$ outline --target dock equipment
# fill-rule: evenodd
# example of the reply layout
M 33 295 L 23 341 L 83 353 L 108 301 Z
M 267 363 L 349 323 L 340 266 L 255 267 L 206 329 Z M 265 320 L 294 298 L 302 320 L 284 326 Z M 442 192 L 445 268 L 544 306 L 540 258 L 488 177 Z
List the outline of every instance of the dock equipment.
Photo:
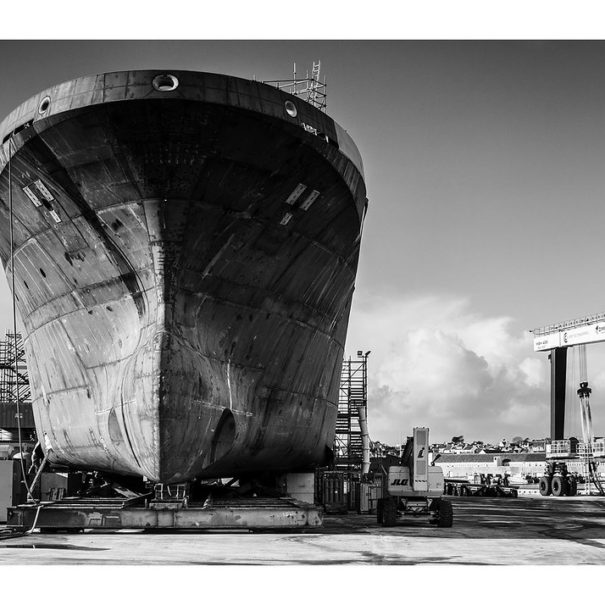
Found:
M 530 330 L 533 336 L 535 352 L 548 352 L 551 365 L 550 383 L 551 393 L 551 440 L 564 440 L 566 396 L 565 398 L 568 349 L 581 345 L 605 341 L 605 314 L 599 314 L 549 325 Z
M 424 427 L 415 427 L 413 431 L 413 437 L 407 441 L 401 460 L 400 465 L 389 467 L 386 480 L 387 496 L 378 500 L 377 513 L 378 523 L 384 526 L 395 526 L 398 518 L 407 515 L 428 515 L 431 523 L 435 524 L 440 527 L 451 527 L 453 523 L 453 513 L 451 501 L 443 499 L 444 487 L 443 471 L 439 466 L 428 466 L 429 429 Z
M 592 481 L 601 495 L 605 495 L 605 492 L 599 479 L 593 449 L 594 439 L 592 423 L 592 418 L 589 401 L 592 390 L 588 386 L 586 366 L 586 356 L 585 345 L 580 345 L 579 349 L 580 353 L 581 379 L 580 387 L 577 392 L 580 401 L 583 441 L 579 445 L 579 451 L 582 464 L 582 470 L 583 474 L 586 479 L 585 488 L 585 493 L 590 494 L 590 482 Z
M 600 494 L 605 496 L 605 490 L 600 481 L 597 471 L 597 465 L 594 455 L 596 445 L 592 428 L 592 419 L 589 401 L 592 390 L 588 385 L 586 354 L 586 345 L 605 341 L 605 313 L 530 330 L 534 335 L 534 351 L 550 351 L 549 358 L 551 362 L 551 439 L 555 442 L 561 442 L 564 438 L 565 398 L 565 387 L 567 367 L 567 350 L 572 347 L 577 347 L 580 376 L 580 383 L 577 392 L 580 405 L 580 413 L 582 432 L 582 441 L 578 446 L 578 451 L 582 464 L 582 472 L 585 478 L 585 493 L 590 494 L 590 485 L 594 484 Z M 574 489 L 567 477 L 567 467 L 555 464 L 550 468 L 547 463 L 544 476 L 540 483 L 540 492 L 544 495 L 571 495 Z
M 444 479 L 444 494 L 456 496 L 511 497 L 515 498 L 518 497 L 518 489 L 514 486 L 510 486 L 506 477 L 504 479 L 499 475 L 495 477 L 491 474 L 481 474 L 479 483 L 473 483 L 467 480 L 459 479 Z
M 542 496 L 548 496 L 552 494 L 554 496 L 576 496 L 578 489 L 578 484 L 577 477 L 570 473 L 565 462 L 555 461 L 547 461 L 545 468 L 544 476 L 539 479 L 539 491 Z
M 123 497 L 68 497 L 58 500 L 20 505 L 8 509 L 7 527 L 15 531 L 28 530 L 34 526 L 44 532 L 65 530 L 74 531 L 89 529 L 171 529 L 202 530 L 206 529 L 279 530 L 299 530 L 322 526 L 322 512 L 314 506 L 291 498 L 207 498 L 205 502 L 191 503 L 183 493 L 177 493 L 174 497 L 164 494 L 160 500 L 156 494 L 131 495 Z

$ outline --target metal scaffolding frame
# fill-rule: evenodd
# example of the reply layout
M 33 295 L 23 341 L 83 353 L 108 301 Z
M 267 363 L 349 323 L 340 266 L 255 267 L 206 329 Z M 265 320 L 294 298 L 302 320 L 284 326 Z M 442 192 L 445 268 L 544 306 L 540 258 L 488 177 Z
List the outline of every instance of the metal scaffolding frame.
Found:
M 313 62 L 311 76 L 307 70 L 305 78 L 297 77 L 296 70 L 296 65 L 294 62 L 292 79 L 278 80 L 268 80 L 263 82 L 300 98 L 322 111 L 326 111 L 327 105 L 327 90 L 325 76 L 323 82 L 320 80 L 321 61 Z
M 31 393 L 22 337 L 20 333 L 7 332 L 4 340 L 0 341 L 0 428 L 7 429 L 15 429 L 18 425 L 16 415 L 19 407 L 22 428 L 30 429 L 34 426 L 31 405 Z
M 343 363 L 340 384 L 338 410 L 334 447 L 335 458 L 334 467 L 338 470 L 360 470 L 362 459 L 362 446 L 361 429 L 359 421 L 359 409 L 364 408 L 367 412 L 367 359 L 370 352 L 358 351 L 358 359 L 344 359 Z

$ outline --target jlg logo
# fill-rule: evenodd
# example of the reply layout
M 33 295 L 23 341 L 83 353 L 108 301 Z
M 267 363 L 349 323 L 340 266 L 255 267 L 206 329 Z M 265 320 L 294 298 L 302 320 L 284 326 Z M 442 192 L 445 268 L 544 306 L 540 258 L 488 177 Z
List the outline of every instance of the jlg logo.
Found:
M 404 486 L 408 484 L 408 479 L 396 479 L 390 484 L 393 485 L 399 485 Z

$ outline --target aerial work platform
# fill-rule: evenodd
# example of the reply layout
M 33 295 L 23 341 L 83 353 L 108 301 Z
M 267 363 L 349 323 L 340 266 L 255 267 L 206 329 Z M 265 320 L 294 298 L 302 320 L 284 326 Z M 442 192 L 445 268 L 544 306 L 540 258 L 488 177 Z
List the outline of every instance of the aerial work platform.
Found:
M 16 506 L 8 510 L 7 527 L 17 530 L 29 530 L 34 527 L 44 531 L 99 529 L 166 529 L 201 530 L 205 529 L 296 530 L 322 526 L 323 516 L 321 510 L 313 505 L 290 498 L 252 498 L 218 499 L 201 503 L 189 503 L 185 501 L 146 501 L 144 495 L 130 498 L 65 498 L 61 500 Z

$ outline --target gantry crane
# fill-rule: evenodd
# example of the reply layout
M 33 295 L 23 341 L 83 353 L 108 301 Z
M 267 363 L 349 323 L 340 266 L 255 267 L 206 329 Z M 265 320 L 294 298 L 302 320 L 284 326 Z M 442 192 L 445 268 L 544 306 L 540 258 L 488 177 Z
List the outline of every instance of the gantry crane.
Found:
M 551 362 L 551 438 L 554 444 L 564 438 L 565 390 L 567 363 L 567 350 L 575 345 L 578 349 L 580 384 L 576 392 L 580 403 L 580 414 L 582 433 L 582 441 L 579 445 L 579 454 L 582 465 L 583 474 L 586 479 L 585 487 L 586 493 L 590 493 L 590 482 L 594 483 L 600 494 L 605 495 L 597 473 L 597 465 L 594 458 L 595 446 L 590 405 L 590 397 L 592 390 L 589 386 L 587 369 L 586 348 L 587 344 L 605 341 L 605 314 L 600 314 L 531 330 L 534 336 L 534 351 L 550 351 L 549 358 Z M 556 495 L 565 495 L 563 488 L 562 493 Z M 545 490 L 550 493 L 550 489 Z

